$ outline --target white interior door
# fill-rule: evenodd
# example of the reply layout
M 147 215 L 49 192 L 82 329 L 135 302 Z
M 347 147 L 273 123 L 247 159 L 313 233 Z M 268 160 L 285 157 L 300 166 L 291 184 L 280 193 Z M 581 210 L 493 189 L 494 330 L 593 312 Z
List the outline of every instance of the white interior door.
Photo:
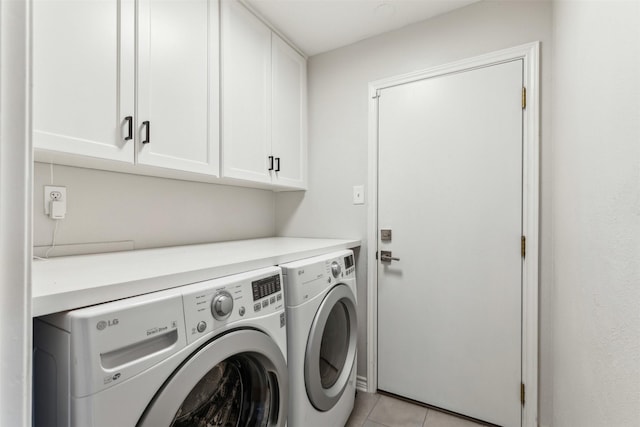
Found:
M 378 389 L 503 426 L 520 426 L 522 257 L 520 249 L 522 230 L 522 108 L 523 60 L 515 61 L 444 75 L 384 89 L 379 97 L 379 169 L 378 228 L 392 230 L 391 241 L 378 241 L 378 251 L 390 251 L 399 261 L 378 261 Z

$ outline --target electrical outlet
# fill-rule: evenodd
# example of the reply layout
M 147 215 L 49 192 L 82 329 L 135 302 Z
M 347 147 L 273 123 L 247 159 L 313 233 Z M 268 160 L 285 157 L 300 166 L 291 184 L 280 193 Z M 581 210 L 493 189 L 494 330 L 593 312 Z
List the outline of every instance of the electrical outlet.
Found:
M 50 207 L 52 201 L 61 202 L 63 205 L 64 210 L 66 213 L 67 192 L 66 187 L 58 186 L 44 186 L 44 209 L 46 215 L 50 215 Z

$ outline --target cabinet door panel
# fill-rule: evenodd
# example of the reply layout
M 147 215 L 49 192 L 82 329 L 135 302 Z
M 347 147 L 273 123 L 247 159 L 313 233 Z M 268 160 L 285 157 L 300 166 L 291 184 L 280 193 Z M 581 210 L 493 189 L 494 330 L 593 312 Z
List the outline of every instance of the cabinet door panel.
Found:
M 216 0 L 166 0 L 154 1 L 144 0 L 139 2 L 139 26 L 138 123 L 150 121 L 150 136 L 148 144 L 139 144 L 138 163 L 212 175 L 218 175 L 218 113 L 218 7 Z M 140 141 L 147 138 L 147 128 L 140 126 Z
M 277 36 L 273 35 L 272 47 L 273 87 L 272 154 L 280 159 L 280 171 L 276 173 L 277 184 L 302 188 L 306 187 L 306 63 L 304 58 Z
M 224 1 L 222 11 L 222 41 L 223 133 L 223 176 L 262 182 L 271 182 L 271 176 L 268 170 L 268 158 L 270 154 L 271 116 L 271 30 L 246 9 L 234 1 Z
M 122 161 L 133 162 L 133 140 L 125 141 L 128 128 L 124 118 L 134 114 L 134 4 L 132 0 L 77 1 L 59 0 L 35 0 L 33 4 L 33 114 L 34 144 L 36 148 Z

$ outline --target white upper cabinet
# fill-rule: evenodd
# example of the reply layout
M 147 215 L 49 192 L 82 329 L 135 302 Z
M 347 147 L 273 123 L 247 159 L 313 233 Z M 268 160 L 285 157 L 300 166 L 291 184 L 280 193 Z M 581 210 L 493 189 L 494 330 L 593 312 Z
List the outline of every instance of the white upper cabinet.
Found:
M 138 163 L 218 176 L 219 170 L 219 56 L 218 3 L 214 0 L 199 0 L 161 1 L 139 0 L 138 25 L 138 111 Z
M 236 1 L 223 1 L 222 14 L 222 154 L 223 176 L 233 178 L 271 184 L 280 188 L 302 189 L 306 187 L 306 60 L 276 35 L 258 18 Z
M 223 176 L 265 183 L 272 182 L 269 170 L 271 118 L 271 30 L 240 4 L 235 1 L 222 0 L 222 103 L 222 142 Z
M 36 149 L 86 156 L 213 176 L 219 176 L 219 11 L 218 0 L 138 1 L 138 22 L 133 0 L 34 0 L 34 145 Z M 137 94 L 137 111 L 134 115 L 134 98 Z M 137 58 L 135 33 L 136 27 L 138 32 Z M 135 81 L 135 61 L 139 67 Z M 74 160 L 70 164 L 85 165 Z
M 307 144 L 306 139 L 306 60 L 237 0 L 33 0 L 33 134 L 36 160 L 78 166 L 173 178 L 284 190 L 306 189 Z
M 79 1 L 61 0 L 34 0 L 33 7 L 33 138 L 35 148 L 133 163 L 134 159 L 134 0 Z
M 274 34 L 272 38 L 272 152 L 275 158 L 275 177 L 278 184 L 293 187 L 305 188 L 306 184 L 306 165 L 307 161 L 306 130 L 306 60 L 287 44 Z

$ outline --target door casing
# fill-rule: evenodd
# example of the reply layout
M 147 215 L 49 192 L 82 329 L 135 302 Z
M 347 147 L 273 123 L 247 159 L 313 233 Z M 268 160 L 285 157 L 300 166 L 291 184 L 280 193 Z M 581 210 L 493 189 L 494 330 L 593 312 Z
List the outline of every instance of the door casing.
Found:
M 376 258 L 378 223 L 378 94 L 380 90 L 402 84 L 519 59 L 524 62 L 523 82 L 526 89 L 526 107 L 523 111 L 523 232 L 526 239 L 526 255 L 523 259 L 522 318 L 522 379 L 525 386 L 525 403 L 522 413 L 522 427 L 533 427 L 537 426 L 538 388 L 538 335 L 539 201 L 539 64 L 540 41 L 526 44 L 431 68 L 375 81 L 369 83 L 369 108 L 368 155 L 369 177 L 367 227 L 368 254 L 367 281 L 367 367 L 366 390 L 374 393 L 377 389 L 378 349 L 377 298 L 378 271 Z M 361 386 L 363 381 L 358 379 Z

